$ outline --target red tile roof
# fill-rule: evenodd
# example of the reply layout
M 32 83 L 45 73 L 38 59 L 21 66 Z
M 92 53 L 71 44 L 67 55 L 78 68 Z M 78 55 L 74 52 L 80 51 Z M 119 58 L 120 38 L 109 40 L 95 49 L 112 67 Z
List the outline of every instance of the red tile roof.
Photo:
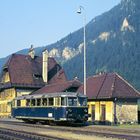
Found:
M 8 69 L 10 76 L 11 84 L 15 84 L 22 86 L 26 85 L 30 85 L 34 86 L 41 85 L 41 87 L 46 84 L 43 82 L 42 73 L 42 57 L 36 56 L 33 60 L 29 55 L 13 54 L 9 59 L 5 65 L 4 68 Z M 59 82 L 61 82 L 66 81 L 66 77 L 64 71 L 60 65 L 58 64 L 57 63 L 54 58 L 49 58 L 48 67 L 48 84 Z
M 43 94 L 44 92 L 44 94 L 48 93 L 61 92 L 67 91 L 69 88 L 77 88 L 77 89 L 81 86 L 81 82 L 77 80 L 71 80 L 73 81 L 69 81 L 61 82 L 62 83 L 51 84 L 47 85 L 40 89 L 32 93 L 33 94 Z
M 89 99 L 103 99 L 120 98 L 140 98 L 140 93 L 135 89 L 126 81 L 120 76 L 116 73 L 107 73 L 109 74 L 104 74 L 91 77 L 90 76 L 87 80 L 87 95 Z M 78 90 L 78 92 L 83 92 L 83 84 Z

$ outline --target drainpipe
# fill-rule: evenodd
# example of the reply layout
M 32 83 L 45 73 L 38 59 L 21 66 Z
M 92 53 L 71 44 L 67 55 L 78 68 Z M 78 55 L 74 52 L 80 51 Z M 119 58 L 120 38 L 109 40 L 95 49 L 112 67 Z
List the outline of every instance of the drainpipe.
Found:
M 117 98 L 115 98 L 114 101 L 114 122 L 115 126 L 117 123 L 116 110 L 116 104 Z

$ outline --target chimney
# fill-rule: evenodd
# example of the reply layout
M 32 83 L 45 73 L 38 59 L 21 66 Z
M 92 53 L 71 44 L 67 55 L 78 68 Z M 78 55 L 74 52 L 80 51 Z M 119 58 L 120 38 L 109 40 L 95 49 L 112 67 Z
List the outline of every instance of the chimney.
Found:
M 31 45 L 31 49 L 30 47 L 28 54 L 33 60 L 35 56 L 35 53 L 33 45 Z
M 48 81 L 48 57 L 49 55 L 47 50 L 45 49 L 42 53 L 43 57 L 42 68 L 42 76 L 45 83 L 49 82 Z

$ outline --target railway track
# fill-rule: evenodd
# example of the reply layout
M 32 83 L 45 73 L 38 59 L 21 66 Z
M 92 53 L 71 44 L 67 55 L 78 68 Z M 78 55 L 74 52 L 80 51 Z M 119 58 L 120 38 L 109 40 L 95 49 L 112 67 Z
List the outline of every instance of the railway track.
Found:
M 9 140 L 64 140 L 64 139 L 56 137 L 48 136 L 41 135 L 33 133 L 27 132 L 23 131 L 25 132 L 21 131 L 15 130 L 10 129 L 0 128 L 0 139 Z
M 72 127 L 56 126 L 41 125 L 33 124 L 27 124 L 20 122 L 3 121 L 1 122 L 0 120 L 0 123 L 6 124 L 19 125 L 19 126 L 21 125 L 27 127 L 34 128 L 32 127 L 37 128 L 39 128 L 47 130 L 55 130 L 65 132 L 67 131 L 72 133 L 76 134 L 91 135 L 89 136 L 93 135 L 97 136 L 106 137 L 116 138 L 128 140 L 140 140 L 140 130 L 132 130 L 118 129 L 114 129 L 102 127 L 95 127 L 97 126 L 90 128 L 92 127 Z

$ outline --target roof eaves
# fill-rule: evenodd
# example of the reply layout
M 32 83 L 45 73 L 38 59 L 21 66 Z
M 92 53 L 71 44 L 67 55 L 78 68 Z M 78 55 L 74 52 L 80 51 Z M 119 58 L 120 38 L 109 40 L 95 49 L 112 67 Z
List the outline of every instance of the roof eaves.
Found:
M 23 84 L 19 83 L 21 84 L 17 83 L 11 83 L 11 87 L 20 88 L 40 88 L 44 86 L 43 84 Z
M 104 100 L 102 101 L 109 100 L 113 100 L 114 98 L 113 96 L 113 98 L 109 96 L 105 96 L 107 97 L 101 97 L 89 99 L 90 100 Z
M 1 90 L 11 88 L 12 86 L 11 82 L 7 82 L 9 83 L 5 83 L 3 84 L 2 82 L 0 89 Z

